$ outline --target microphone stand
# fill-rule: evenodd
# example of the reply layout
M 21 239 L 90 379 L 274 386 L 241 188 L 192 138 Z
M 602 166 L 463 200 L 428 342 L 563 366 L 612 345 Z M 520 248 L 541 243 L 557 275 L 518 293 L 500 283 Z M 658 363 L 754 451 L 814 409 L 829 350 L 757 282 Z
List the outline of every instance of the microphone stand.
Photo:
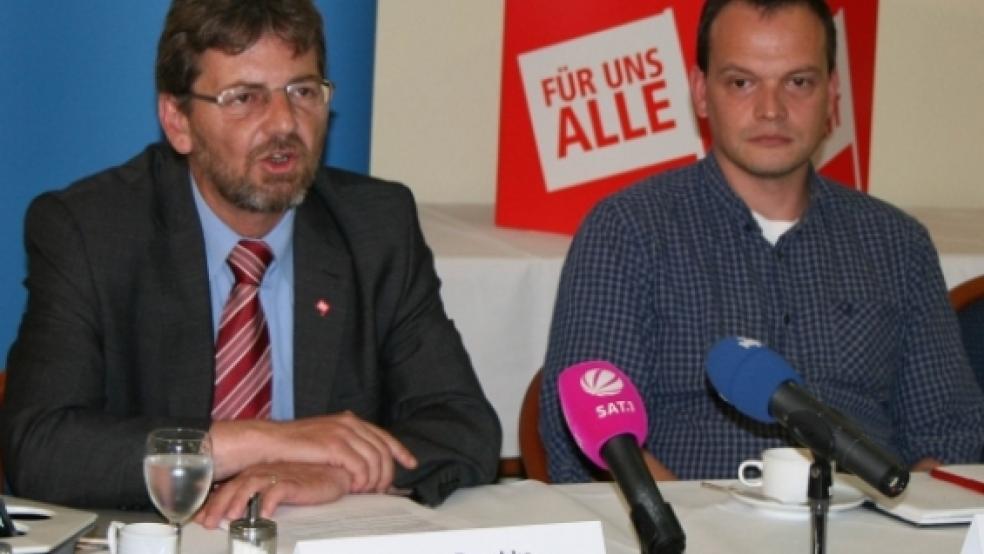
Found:
M 831 466 L 829 460 L 814 453 L 814 461 L 810 468 L 808 488 L 808 504 L 811 517 L 811 554 L 826 554 L 827 519 L 830 501 L 830 489 L 832 481 Z

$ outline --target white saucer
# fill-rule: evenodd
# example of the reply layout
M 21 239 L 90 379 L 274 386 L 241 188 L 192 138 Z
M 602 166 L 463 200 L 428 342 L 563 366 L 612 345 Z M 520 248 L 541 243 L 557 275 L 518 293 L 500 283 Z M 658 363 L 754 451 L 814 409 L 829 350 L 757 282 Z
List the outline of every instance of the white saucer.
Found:
M 795 513 L 799 512 L 806 513 L 810 510 L 808 504 L 789 504 L 761 497 L 761 488 L 743 487 L 739 485 L 729 491 L 732 497 L 741 502 L 757 508 L 769 510 Z M 840 482 L 835 482 L 831 488 L 831 495 L 829 511 L 834 512 L 855 508 L 864 502 L 866 498 L 862 492 L 853 486 Z

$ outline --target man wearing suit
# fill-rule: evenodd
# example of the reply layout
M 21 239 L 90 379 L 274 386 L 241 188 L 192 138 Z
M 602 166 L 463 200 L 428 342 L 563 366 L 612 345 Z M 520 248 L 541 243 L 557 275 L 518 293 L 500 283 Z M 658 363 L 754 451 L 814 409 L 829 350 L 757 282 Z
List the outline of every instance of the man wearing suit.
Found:
M 492 481 L 501 438 L 498 420 L 481 390 L 456 330 L 444 313 L 432 257 L 421 236 L 412 196 L 403 186 L 320 166 L 332 87 L 324 78 L 324 41 L 320 16 L 308 0 L 173 0 L 159 45 L 157 67 L 158 115 L 169 144 L 152 145 L 133 160 L 35 200 L 26 217 L 28 307 L 8 359 L 8 391 L 2 419 L 3 460 L 15 494 L 67 504 L 96 507 L 148 507 L 142 472 L 143 443 L 150 429 L 175 425 L 210 429 L 218 487 L 197 519 L 208 526 L 239 515 L 252 493 L 264 492 L 264 514 L 279 503 L 325 503 L 350 492 L 404 491 L 429 504 L 439 503 L 457 487 Z M 258 281 L 238 307 L 258 305 L 248 318 L 249 341 L 232 356 L 250 360 L 241 378 L 250 384 L 242 406 L 227 412 L 221 384 L 224 375 L 227 325 L 240 325 L 226 315 L 243 283 L 230 251 L 261 261 Z

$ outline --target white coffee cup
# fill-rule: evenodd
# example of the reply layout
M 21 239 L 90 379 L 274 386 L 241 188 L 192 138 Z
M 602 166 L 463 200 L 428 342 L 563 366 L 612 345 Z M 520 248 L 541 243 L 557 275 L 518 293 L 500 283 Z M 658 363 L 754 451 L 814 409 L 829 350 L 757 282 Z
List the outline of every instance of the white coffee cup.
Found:
M 763 451 L 761 460 L 746 460 L 738 467 L 738 479 L 744 485 L 750 487 L 761 487 L 764 495 L 783 503 L 792 504 L 801 504 L 806 502 L 808 493 L 809 471 L 813 461 L 813 455 L 806 449 L 785 447 L 768 449 Z M 745 476 L 746 470 L 752 467 L 759 468 L 761 478 L 751 479 Z
M 117 521 L 112 521 L 108 528 L 107 538 L 110 554 L 177 554 L 177 536 L 176 529 L 170 525 L 159 523 L 135 523 L 127 524 Z

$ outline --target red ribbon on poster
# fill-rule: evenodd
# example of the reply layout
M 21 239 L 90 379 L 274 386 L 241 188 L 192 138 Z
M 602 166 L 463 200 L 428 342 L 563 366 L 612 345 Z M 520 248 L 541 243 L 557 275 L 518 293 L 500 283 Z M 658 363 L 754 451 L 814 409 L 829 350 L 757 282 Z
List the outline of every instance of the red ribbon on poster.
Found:
M 502 226 L 573 234 L 581 220 L 599 199 L 651 174 L 691 163 L 708 152 L 710 135 L 693 114 L 687 74 L 695 63 L 696 31 L 701 5 L 691 0 L 639 0 L 632 2 L 606 2 L 599 0 L 506 0 L 496 211 L 496 223 Z M 866 192 L 871 122 L 877 0 L 829 0 L 838 32 L 838 60 L 841 89 L 829 136 L 813 159 L 822 174 Z

